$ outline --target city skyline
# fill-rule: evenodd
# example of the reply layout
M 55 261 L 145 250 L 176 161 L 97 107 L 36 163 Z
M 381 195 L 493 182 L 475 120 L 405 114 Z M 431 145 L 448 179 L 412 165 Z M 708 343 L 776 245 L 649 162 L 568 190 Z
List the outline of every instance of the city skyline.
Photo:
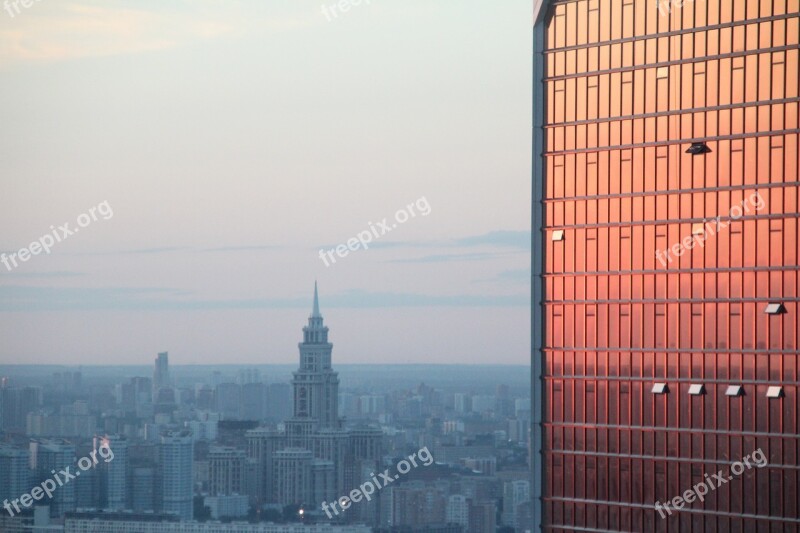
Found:
M 798 532 L 800 521 L 800 0 L 47 0 L 0 0 L 0 369 L 0 533 L 318 533 Z
M 56 533 L 166 533 L 209 532 L 223 523 L 226 532 L 271 533 L 379 531 L 385 525 L 416 525 L 447 533 L 495 533 L 497 522 L 522 527 L 529 518 L 527 448 L 530 402 L 528 384 L 521 385 L 509 371 L 510 386 L 478 371 L 468 379 L 433 375 L 406 388 L 401 379 L 372 379 L 343 386 L 332 360 L 332 349 L 316 283 L 293 372 L 282 380 L 245 366 L 232 375 L 220 367 L 199 367 L 192 377 L 173 371 L 167 352 L 158 352 L 147 372 L 84 373 L 84 368 L 21 376 L 15 367 L 0 375 L 0 500 L 8 513 L 0 513 L 0 530 L 20 533 L 31 524 Z

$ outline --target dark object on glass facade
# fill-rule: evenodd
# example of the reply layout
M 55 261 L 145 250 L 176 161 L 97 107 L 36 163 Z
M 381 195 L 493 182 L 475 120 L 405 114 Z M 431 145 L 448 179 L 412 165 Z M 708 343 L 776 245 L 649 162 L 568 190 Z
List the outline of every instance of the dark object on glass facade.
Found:
M 710 153 L 711 149 L 704 143 L 693 143 L 685 152 L 694 155 L 700 155 Z

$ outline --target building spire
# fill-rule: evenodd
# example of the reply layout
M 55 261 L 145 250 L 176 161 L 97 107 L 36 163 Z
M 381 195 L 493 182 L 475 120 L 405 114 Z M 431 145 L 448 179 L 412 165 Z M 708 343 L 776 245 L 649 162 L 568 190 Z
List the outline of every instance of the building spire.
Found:
M 313 310 L 311 317 L 314 318 L 321 318 L 319 307 L 317 284 L 315 279 L 314 291 Z

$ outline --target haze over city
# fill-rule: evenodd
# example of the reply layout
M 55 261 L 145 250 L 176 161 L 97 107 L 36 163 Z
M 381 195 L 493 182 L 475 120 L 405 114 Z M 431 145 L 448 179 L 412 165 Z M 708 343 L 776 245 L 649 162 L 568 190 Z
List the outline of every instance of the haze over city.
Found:
M 444 533 L 800 531 L 800 164 L 800 0 L 0 0 L 0 533 Z

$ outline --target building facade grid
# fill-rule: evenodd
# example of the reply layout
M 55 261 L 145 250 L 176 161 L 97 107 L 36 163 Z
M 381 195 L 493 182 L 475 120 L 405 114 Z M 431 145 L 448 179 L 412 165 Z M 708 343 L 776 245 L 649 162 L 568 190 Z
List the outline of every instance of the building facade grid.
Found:
M 543 482 L 538 520 L 546 530 L 633 531 L 796 531 L 800 526 L 800 420 L 798 416 L 800 303 L 800 176 L 798 167 L 800 103 L 800 1 L 711 0 L 678 2 L 667 0 L 569 0 L 546 2 L 535 26 L 534 101 L 534 229 L 544 254 L 534 272 L 534 308 L 534 384 L 541 375 L 541 390 L 534 389 L 534 419 L 540 416 L 541 464 L 534 463 L 534 480 Z M 706 496 L 705 501 L 661 517 L 654 502 L 665 502 L 759 448 L 769 460 L 766 468 L 749 470 Z M 666 394 L 652 394 L 654 383 L 666 383 Z M 742 395 L 726 396 L 729 386 L 742 387 Z M 769 305 L 780 304 L 782 313 L 765 313 Z M 689 394 L 690 386 L 700 384 L 703 394 Z M 766 395 L 771 386 L 781 391 L 777 398 Z

